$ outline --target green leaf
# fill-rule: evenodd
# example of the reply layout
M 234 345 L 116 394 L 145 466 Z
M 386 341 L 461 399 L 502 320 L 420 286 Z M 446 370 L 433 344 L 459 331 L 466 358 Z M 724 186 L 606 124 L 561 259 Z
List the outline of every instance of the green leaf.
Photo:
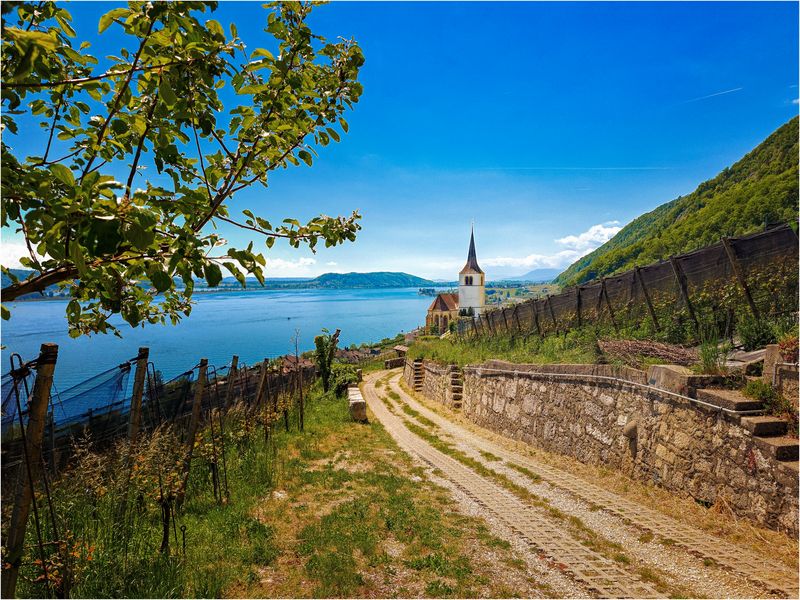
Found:
M 129 15 L 131 11 L 127 8 L 115 8 L 102 16 L 99 20 L 98 29 L 98 33 L 101 33 L 107 29 L 113 22 L 116 18 Z
M 308 166 L 312 166 L 312 157 L 310 153 L 304 150 L 300 150 L 302 151 L 298 152 L 298 157 L 305 162 Z
M 222 279 L 222 273 L 220 267 L 215 263 L 211 262 L 204 265 L 204 275 L 209 287 L 214 287 L 218 286 Z
M 85 277 L 88 273 L 83 253 L 83 250 L 77 242 L 71 242 L 69 250 L 70 258 L 78 270 L 80 276 Z
M 174 106 L 177 102 L 177 98 L 167 78 L 165 76 L 161 81 L 159 88 L 159 96 L 162 101 L 169 107 Z
M 3 320 L 9 320 L 10 318 L 10 312 L 8 308 L 4 305 L 0 304 L 0 314 Z
M 69 186 L 74 186 L 75 184 L 74 176 L 69 168 L 61 164 L 57 163 L 49 166 L 49 168 L 54 177 L 63 183 Z
M 158 265 L 151 263 L 147 270 L 149 280 L 150 280 L 157 292 L 163 292 L 169 289 L 173 286 L 173 282 L 169 275 Z

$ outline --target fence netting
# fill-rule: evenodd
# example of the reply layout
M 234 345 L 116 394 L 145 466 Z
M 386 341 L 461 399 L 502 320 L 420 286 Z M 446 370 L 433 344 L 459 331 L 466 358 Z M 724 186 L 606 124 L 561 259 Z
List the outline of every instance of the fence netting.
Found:
M 798 237 L 789 225 L 780 225 L 743 237 L 725 239 L 711 246 L 567 289 L 557 294 L 486 312 L 475 319 L 462 319 L 457 327 L 460 335 L 494 335 L 518 332 L 549 335 L 588 325 L 619 328 L 644 324 L 656 330 L 685 323 L 719 323 L 726 320 L 728 328 L 736 315 L 751 314 L 760 318 L 797 312 L 798 266 Z

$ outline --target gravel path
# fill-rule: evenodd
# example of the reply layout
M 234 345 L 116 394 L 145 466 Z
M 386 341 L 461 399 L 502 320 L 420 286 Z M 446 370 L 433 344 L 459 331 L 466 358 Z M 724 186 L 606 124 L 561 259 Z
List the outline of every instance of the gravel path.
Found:
M 600 597 L 631 598 L 661 597 L 652 584 L 639 578 L 632 570 L 627 570 L 614 561 L 584 545 L 567 532 L 562 522 L 544 510 L 530 505 L 502 486 L 483 476 L 437 449 L 408 429 L 401 418 L 391 413 L 376 394 L 374 382 L 385 373 L 376 373 L 367 378 L 364 388 L 366 400 L 371 410 L 402 449 L 431 466 L 440 478 L 448 481 L 464 494 L 482 506 L 487 513 L 498 520 L 512 532 L 516 542 L 523 541 L 532 549 L 537 551 L 558 569 L 568 573 L 592 594 Z
M 577 517 L 588 527 L 602 534 L 603 538 L 624 547 L 626 556 L 632 557 L 632 566 L 656 568 L 669 576 L 670 581 L 695 596 L 714 597 L 797 597 L 797 575 L 766 556 L 762 557 L 679 522 L 660 513 L 600 488 L 572 474 L 543 463 L 529 456 L 511 451 L 451 421 L 414 399 L 399 387 L 400 373 L 390 379 L 389 388 L 399 394 L 401 401 L 434 423 L 459 450 L 549 502 L 554 507 L 569 515 Z M 488 452 L 505 461 L 525 468 L 539 475 L 543 481 L 535 483 L 528 477 L 500 462 L 488 460 L 481 452 Z M 651 535 L 642 536 L 642 531 Z
M 400 373 L 390 379 L 390 387 L 409 406 L 433 422 L 462 446 L 470 447 L 473 452 L 490 452 L 506 461 L 522 466 L 538 474 L 551 489 L 531 489 L 534 493 L 571 508 L 565 511 L 575 515 L 575 499 L 587 504 L 586 508 L 601 507 L 603 515 L 581 511 L 583 520 L 597 522 L 606 537 L 629 548 L 636 547 L 643 563 L 656 565 L 687 585 L 700 595 L 711 597 L 733 597 L 750 598 L 759 596 L 798 597 L 798 576 L 767 556 L 757 556 L 751 552 L 710 535 L 592 484 L 574 475 L 498 445 L 447 419 L 410 396 L 399 385 Z M 619 525 L 628 524 L 652 534 L 670 546 L 646 549 L 638 539 L 625 534 L 625 527 L 610 527 L 615 523 Z M 605 525 L 600 525 L 600 516 L 610 516 Z M 713 567 L 722 566 L 727 572 Z

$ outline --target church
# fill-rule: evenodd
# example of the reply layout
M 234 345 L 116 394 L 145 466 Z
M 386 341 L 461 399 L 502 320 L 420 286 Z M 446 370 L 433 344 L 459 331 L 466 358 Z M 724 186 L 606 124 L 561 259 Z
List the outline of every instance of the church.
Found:
M 426 321 L 426 328 L 429 333 L 444 334 L 449 328 L 451 323 L 456 323 L 459 317 L 473 317 L 479 315 L 484 310 L 485 302 L 485 275 L 478 264 L 476 255 L 473 229 L 471 233 L 467 261 L 459 274 L 458 293 L 442 293 L 438 294 L 428 309 Z

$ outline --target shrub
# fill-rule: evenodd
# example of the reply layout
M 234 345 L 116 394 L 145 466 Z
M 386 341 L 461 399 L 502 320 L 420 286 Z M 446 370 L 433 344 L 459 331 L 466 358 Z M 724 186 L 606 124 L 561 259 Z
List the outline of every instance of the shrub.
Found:
M 780 353 L 783 360 L 789 363 L 798 363 L 798 349 L 799 351 L 798 336 L 795 334 L 790 334 L 783 337 L 779 340 Z
M 744 395 L 750 398 L 764 403 L 765 405 L 774 402 L 777 396 L 776 390 L 768 383 L 760 379 L 756 380 L 750 380 L 745 386 L 742 391 Z
M 356 367 L 352 365 L 340 363 L 333 363 L 331 374 L 331 388 L 337 396 L 343 396 L 346 392 L 348 386 L 357 384 L 358 382 Z
M 775 328 L 770 322 L 763 318 L 757 319 L 751 315 L 747 315 L 741 319 L 738 325 L 737 330 L 741 344 L 746 351 L 756 350 L 777 341 L 776 337 Z
M 711 326 L 705 325 L 700 328 L 701 343 L 699 349 L 699 368 L 702 373 L 707 374 L 724 374 L 727 370 L 725 364 L 727 354 L 730 349 L 730 345 L 726 343 L 720 344 L 718 331 L 715 326 Z

